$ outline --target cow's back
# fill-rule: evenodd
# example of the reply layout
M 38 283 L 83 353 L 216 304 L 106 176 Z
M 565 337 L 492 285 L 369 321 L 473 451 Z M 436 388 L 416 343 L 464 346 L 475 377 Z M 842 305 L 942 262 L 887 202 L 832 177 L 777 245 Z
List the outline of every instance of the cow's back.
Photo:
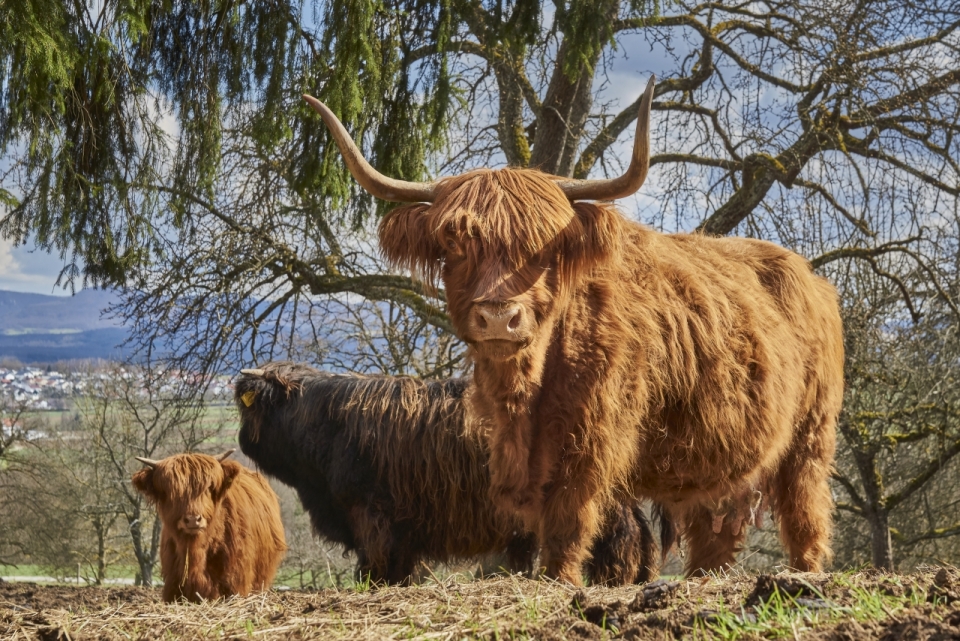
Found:
M 617 422 L 639 425 L 639 442 L 622 445 L 641 464 L 623 470 L 645 495 L 672 503 L 720 498 L 758 481 L 781 460 L 794 438 L 795 428 L 812 406 L 838 412 L 842 396 L 843 344 L 837 294 L 831 285 L 813 273 L 805 259 L 771 243 L 751 239 L 711 238 L 696 234 L 660 235 L 632 223 L 621 261 L 609 266 L 583 289 L 606 288 L 607 296 L 581 296 L 581 300 L 608 301 L 605 316 L 616 319 L 609 332 L 611 389 L 619 390 L 619 398 L 607 400 L 609 412 L 620 417 Z M 596 315 L 596 308 L 581 303 L 581 314 Z

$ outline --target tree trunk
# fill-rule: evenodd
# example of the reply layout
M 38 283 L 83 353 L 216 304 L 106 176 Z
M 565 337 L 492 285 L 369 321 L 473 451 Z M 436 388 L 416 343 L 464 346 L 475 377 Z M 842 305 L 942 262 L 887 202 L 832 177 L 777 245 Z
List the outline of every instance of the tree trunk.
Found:
M 565 176 L 572 176 L 577 152 L 587 118 L 593 103 L 593 81 L 603 48 L 598 46 L 591 54 L 590 58 L 582 63 L 575 78 L 569 77 L 564 71 L 567 57 L 576 53 L 570 51 L 569 41 L 565 38 L 558 49 L 554 70 L 536 122 L 533 148 L 529 162 L 530 166 L 550 174 Z M 599 5 L 596 10 L 605 13 L 611 22 L 619 14 L 620 0 L 610 0 Z
M 530 166 L 553 175 L 563 175 L 561 171 L 572 172 L 572 163 L 565 155 L 573 157 L 571 151 L 577 148 L 586 117 L 592 104 L 592 96 L 588 90 L 592 88 L 593 76 L 592 70 L 583 68 L 576 79 L 571 80 L 563 71 L 563 64 L 568 52 L 565 44 L 561 44 L 552 78 L 537 121 L 533 150 L 530 159 Z
M 588 116 L 593 104 L 593 84 L 594 74 L 583 73 L 577 85 L 575 94 L 571 103 L 567 123 L 568 131 L 557 170 L 556 175 L 568 177 L 572 176 L 578 150 Z
M 515 58 L 493 65 L 499 90 L 500 104 L 497 127 L 498 137 L 509 165 L 515 167 L 526 167 L 530 160 L 530 150 L 523 125 L 523 96 L 516 72 L 512 67 L 520 64 Z M 502 56 L 509 56 L 513 53 L 504 52 Z
M 877 446 L 864 442 L 856 431 L 843 424 L 839 427 L 852 446 L 852 452 L 863 485 L 864 497 L 858 500 L 864 517 L 870 525 L 871 535 L 872 564 L 879 569 L 894 570 L 891 530 L 889 526 L 889 514 L 891 506 L 887 504 L 882 485 L 882 478 L 876 462 Z
M 867 516 L 871 529 L 872 551 L 872 562 L 875 568 L 893 571 L 895 569 L 893 560 L 892 539 L 889 523 L 889 513 L 884 509 L 879 509 Z
M 105 558 L 106 550 L 105 540 L 106 536 L 106 530 L 102 516 L 95 517 L 95 528 L 97 536 L 97 565 L 95 585 L 101 586 L 105 577 L 105 572 L 106 562 Z
M 138 579 L 138 585 L 145 587 L 152 587 L 152 567 L 156 558 L 155 546 L 153 539 L 159 538 L 156 536 L 151 537 L 151 547 L 145 548 L 141 519 L 142 514 L 139 505 L 135 505 L 129 521 L 130 532 L 134 550 L 135 557 L 139 568 Z
M 151 541 L 148 562 L 143 570 L 145 579 L 145 584 L 149 586 L 152 585 L 152 570 L 157 561 L 162 523 L 158 515 L 154 520 L 151 535 Z

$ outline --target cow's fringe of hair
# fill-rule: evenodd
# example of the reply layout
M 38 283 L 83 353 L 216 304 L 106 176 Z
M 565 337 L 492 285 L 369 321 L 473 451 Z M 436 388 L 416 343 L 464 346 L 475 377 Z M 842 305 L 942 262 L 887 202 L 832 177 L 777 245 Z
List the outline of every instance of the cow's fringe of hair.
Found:
M 561 251 L 562 286 L 569 286 L 571 277 L 582 267 L 575 252 L 564 245 L 569 239 L 581 244 L 589 243 L 595 231 L 593 212 L 599 207 L 592 203 L 570 203 L 553 183 L 553 178 L 539 171 L 507 169 L 498 170 L 481 169 L 441 180 L 434 203 L 408 205 L 392 212 L 381 228 L 381 247 L 389 262 L 416 275 L 426 283 L 434 285 L 438 282 L 442 256 L 453 245 L 468 253 L 477 247 L 477 243 L 463 243 L 463 239 L 476 239 L 506 262 L 507 268 L 523 270 L 540 254 L 549 255 Z M 605 239 L 618 239 L 619 233 L 607 233 Z M 606 254 L 613 253 L 613 246 L 601 249 Z M 469 261 L 477 262 L 478 256 L 466 256 Z
M 166 494 L 170 496 L 193 496 L 204 492 L 212 483 L 218 485 L 223 481 L 223 473 L 221 464 L 212 456 L 196 453 L 184 455 L 175 455 L 164 460 L 164 489 Z M 152 504 L 156 502 L 156 496 L 148 493 L 147 498 Z

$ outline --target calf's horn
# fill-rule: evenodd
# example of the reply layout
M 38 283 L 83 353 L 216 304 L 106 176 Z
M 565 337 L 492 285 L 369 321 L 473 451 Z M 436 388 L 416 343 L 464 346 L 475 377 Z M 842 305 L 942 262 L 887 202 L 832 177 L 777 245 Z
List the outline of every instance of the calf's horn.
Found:
M 381 174 L 368 163 L 341 122 L 325 104 L 310 95 L 303 95 L 303 97 L 313 109 L 320 114 L 339 148 L 346 164 L 352 175 L 365 190 L 379 199 L 396 202 L 432 202 L 435 196 L 436 183 L 427 183 L 411 182 L 390 178 Z
M 231 449 L 227 450 L 215 458 L 219 461 L 220 463 L 232 455 L 236 451 L 236 447 Z
M 252 375 L 252 376 L 263 377 L 265 373 L 265 370 L 258 368 L 253 369 L 241 369 L 241 374 Z
M 556 183 L 570 200 L 612 200 L 633 194 L 642 186 L 648 173 L 650 162 L 650 133 L 649 129 L 651 108 L 655 85 L 655 75 L 649 81 L 640 102 L 634 145 L 630 164 L 625 173 L 617 178 L 609 179 L 557 179 Z
M 136 460 L 147 466 L 151 468 L 155 468 L 160 462 L 147 458 L 139 457 L 135 457 Z

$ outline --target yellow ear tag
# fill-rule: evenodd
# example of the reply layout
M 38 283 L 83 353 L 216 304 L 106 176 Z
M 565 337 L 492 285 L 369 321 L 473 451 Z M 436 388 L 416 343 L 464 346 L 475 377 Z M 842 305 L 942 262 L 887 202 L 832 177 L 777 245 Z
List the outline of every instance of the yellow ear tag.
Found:
M 256 396 L 256 392 L 251 390 L 244 393 L 241 397 L 241 399 L 245 405 L 245 406 L 250 407 L 253 403 Z

